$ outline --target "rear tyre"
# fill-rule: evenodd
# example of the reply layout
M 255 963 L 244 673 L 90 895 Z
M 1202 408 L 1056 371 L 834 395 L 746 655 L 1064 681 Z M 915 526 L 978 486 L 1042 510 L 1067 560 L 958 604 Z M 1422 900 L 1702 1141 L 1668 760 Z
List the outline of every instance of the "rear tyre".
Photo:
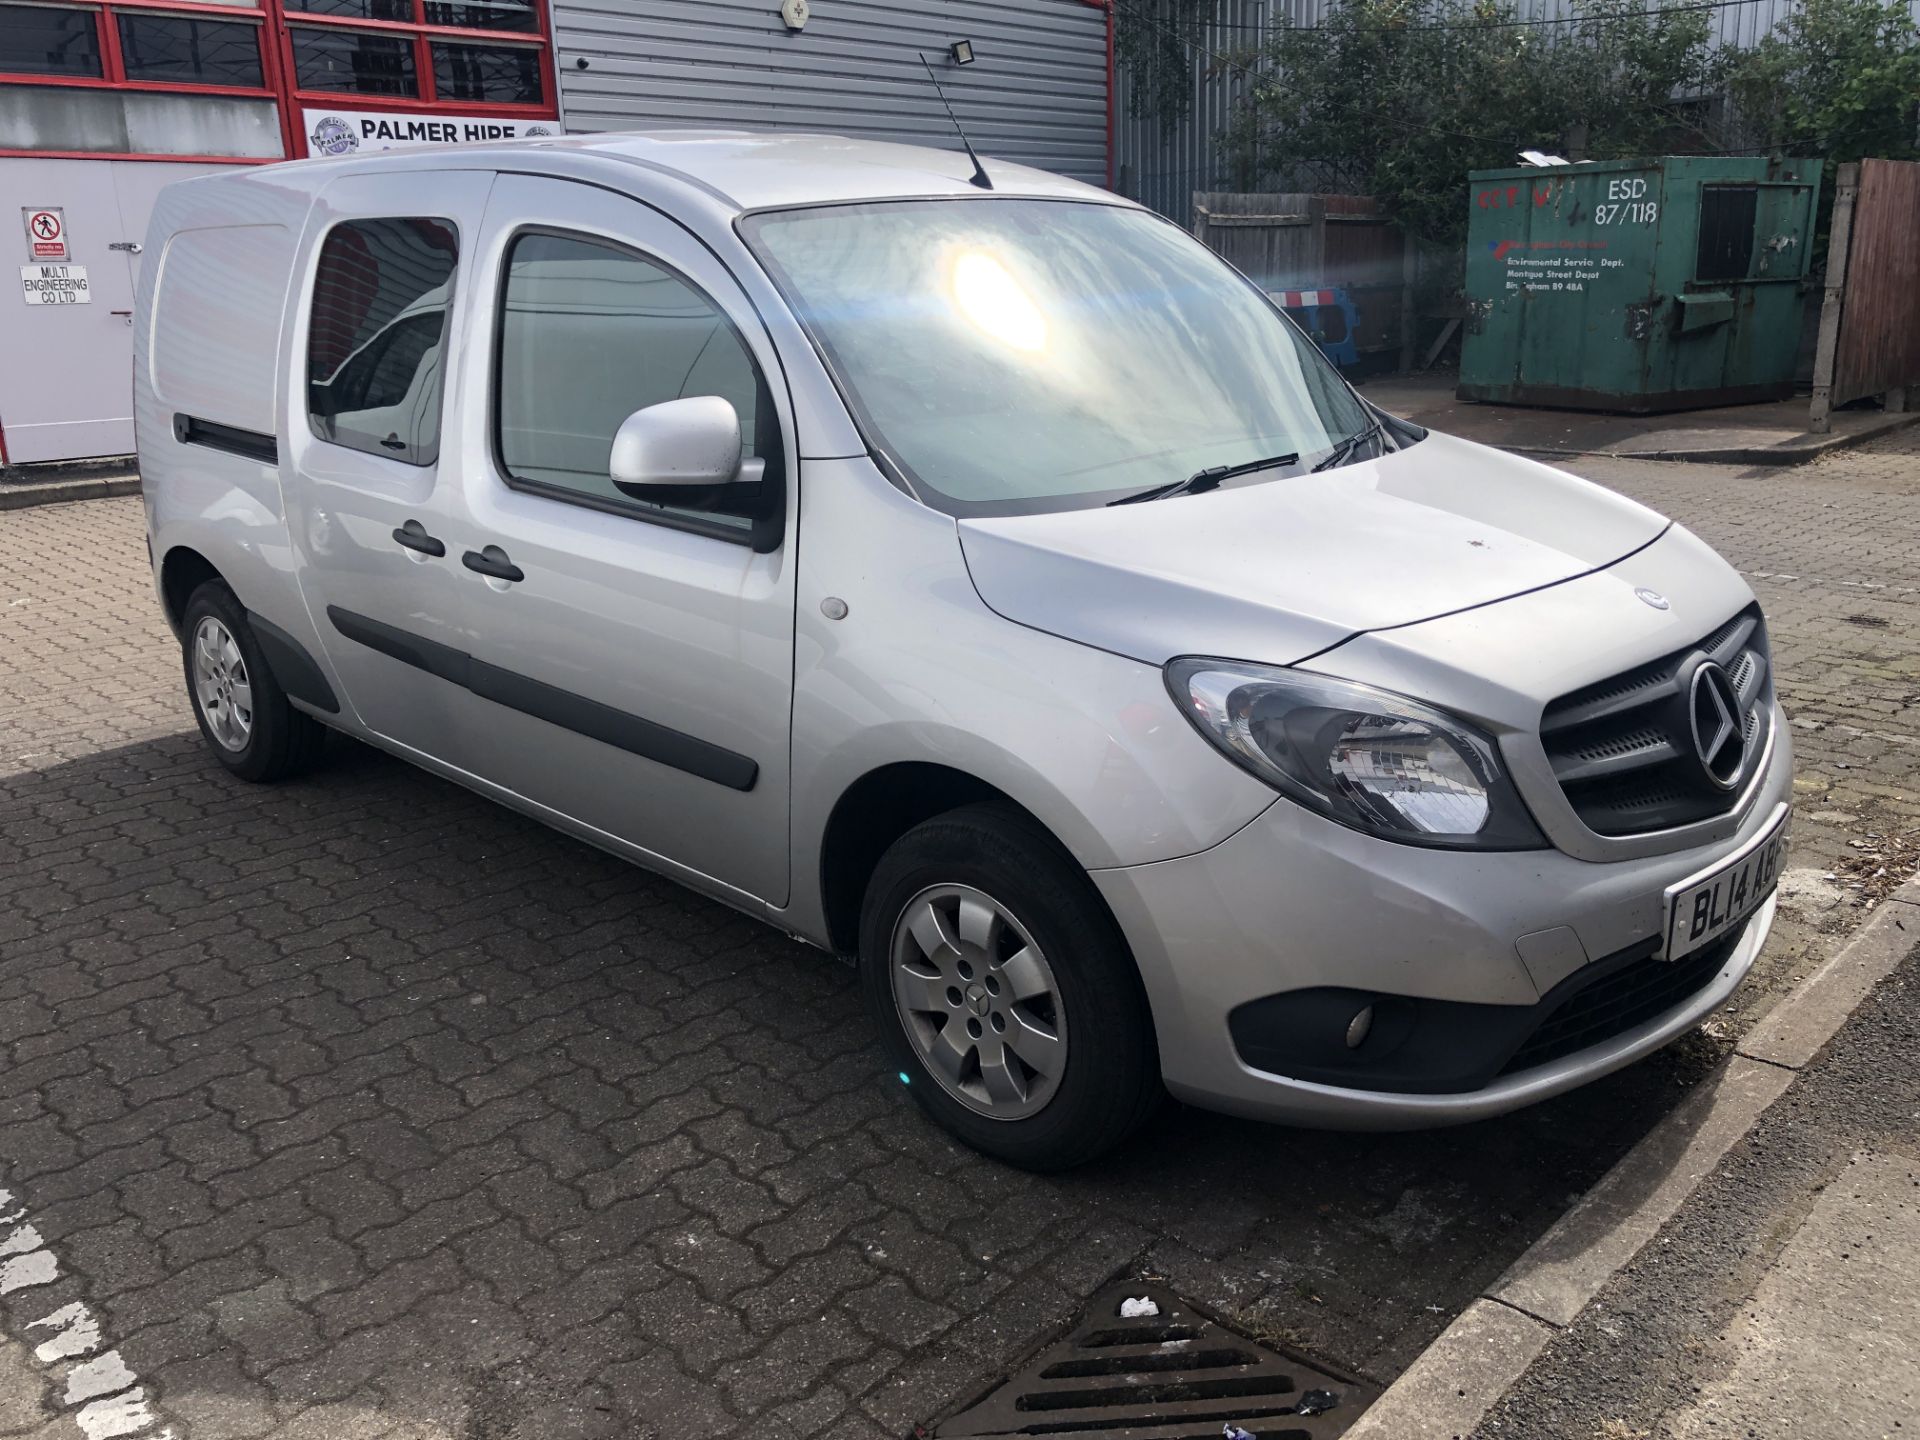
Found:
M 860 956 L 865 994 L 890 1058 L 923 1110 L 968 1146 L 1024 1169 L 1050 1172 L 1078 1166 L 1120 1144 L 1145 1121 L 1162 1095 L 1155 1040 L 1145 994 L 1124 940 L 1080 867 L 1028 819 L 1009 808 L 981 804 L 936 817 L 908 832 L 883 855 L 869 884 L 862 915 Z
M 201 733 L 216 758 L 234 775 L 252 782 L 273 782 L 301 774 L 318 762 L 326 741 L 326 727 L 293 707 L 270 671 L 240 603 L 223 581 L 208 580 L 195 589 L 187 602 L 182 623 L 183 659 L 188 692 Z

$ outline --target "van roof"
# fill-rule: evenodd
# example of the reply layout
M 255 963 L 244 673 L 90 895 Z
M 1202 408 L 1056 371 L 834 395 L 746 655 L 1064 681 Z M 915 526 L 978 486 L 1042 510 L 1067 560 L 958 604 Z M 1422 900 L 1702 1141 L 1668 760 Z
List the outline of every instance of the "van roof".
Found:
M 771 130 L 671 129 L 483 142 L 428 151 L 408 149 L 370 153 L 304 164 L 357 170 L 433 168 L 434 163 L 496 159 L 505 168 L 527 170 L 530 153 L 543 150 L 624 162 L 683 180 L 737 210 L 891 198 L 982 194 L 970 181 L 972 167 L 964 152 L 823 134 Z M 1026 166 L 990 159 L 984 161 L 997 193 L 1117 202 L 1108 191 Z

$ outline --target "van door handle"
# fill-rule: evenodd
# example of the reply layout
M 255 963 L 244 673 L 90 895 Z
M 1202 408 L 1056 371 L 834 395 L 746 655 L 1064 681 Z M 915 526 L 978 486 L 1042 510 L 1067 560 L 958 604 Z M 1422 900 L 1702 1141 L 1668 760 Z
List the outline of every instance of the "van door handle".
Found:
M 447 551 L 444 542 L 429 534 L 417 519 L 408 519 L 403 526 L 392 531 L 392 538 L 403 547 L 434 557 L 443 557 Z
M 470 550 L 464 553 L 461 561 L 465 567 L 479 574 L 512 582 L 524 580 L 524 572 L 512 563 L 504 551 L 497 546 L 490 545 L 478 552 Z

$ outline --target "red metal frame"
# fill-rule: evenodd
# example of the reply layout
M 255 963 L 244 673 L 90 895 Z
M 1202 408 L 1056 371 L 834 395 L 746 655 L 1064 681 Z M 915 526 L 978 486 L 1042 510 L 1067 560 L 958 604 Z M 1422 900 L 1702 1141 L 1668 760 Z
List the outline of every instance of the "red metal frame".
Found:
M 1106 184 L 1110 192 L 1116 188 L 1115 146 L 1116 142 L 1116 0 L 1080 0 L 1083 4 L 1102 10 L 1106 18 L 1105 34 L 1106 48 Z
M 1106 163 L 1107 188 L 1111 191 L 1116 190 L 1116 10 L 1114 0 L 1105 0 L 1106 22 Z
M 275 101 L 285 158 L 303 158 L 308 151 L 300 113 L 303 106 L 331 106 L 482 118 L 558 119 L 558 70 L 553 48 L 550 0 L 532 0 L 537 29 L 526 33 L 427 24 L 424 0 L 412 0 L 413 22 L 367 21 L 307 14 L 297 9 L 299 0 L 261 0 L 257 10 L 199 0 L 97 0 L 86 8 L 93 14 L 102 72 L 100 76 L 0 75 L 0 85 L 26 85 L 262 98 Z M 217 18 L 258 26 L 263 85 L 258 87 L 126 79 L 116 15 L 123 12 Z M 290 33 L 291 25 L 365 32 L 392 32 L 412 38 L 420 95 L 409 97 L 298 89 Z M 545 99 L 537 104 L 438 100 L 435 91 L 431 46 L 436 39 L 515 45 L 543 52 L 540 74 Z M 261 164 L 266 160 L 234 156 L 0 149 L 0 157 L 165 161 L 207 164 Z
M 96 21 L 97 29 L 100 38 L 103 77 L 110 83 L 129 84 L 125 72 L 125 60 L 121 39 L 118 13 L 103 5 Z M 255 57 L 260 70 L 263 84 L 265 76 L 264 27 L 255 31 Z

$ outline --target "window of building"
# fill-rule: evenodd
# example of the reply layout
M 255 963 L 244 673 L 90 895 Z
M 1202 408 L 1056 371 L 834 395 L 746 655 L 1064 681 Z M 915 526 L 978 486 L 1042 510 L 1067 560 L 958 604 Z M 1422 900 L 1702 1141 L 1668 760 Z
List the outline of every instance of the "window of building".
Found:
M 500 321 L 495 397 L 498 455 L 509 476 L 526 488 L 646 517 L 697 521 L 698 527 L 745 538 L 762 503 L 761 487 L 780 484 L 778 418 L 754 360 L 729 320 L 707 296 L 673 271 L 627 250 L 602 242 L 534 232 L 517 239 L 510 250 Z M 768 462 L 763 482 L 712 487 L 674 498 L 684 503 L 657 505 L 633 500 L 611 483 L 609 465 L 614 434 L 633 411 L 678 398 L 713 395 L 729 400 L 740 419 L 745 453 Z
M 0 0 L 0 154 L 62 153 L 190 158 L 204 160 L 276 160 L 286 155 L 281 113 L 269 81 L 266 30 L 257 0 L 171 5 L 162 0 L 43 3 Z
M 341 92 L 470 105 L 537 106 L 547 102 L 545 75 L 547 56 L 541 0 L 286 0 L 296 88 L 303 91 Z M 355 28 L 362 22 L 382 22 L 379 30 Z
M 458 254 L 457 235 L 449 221 L 426 218 L 397 218 L 345 222 L 333 228 L 324 242 L 318 264 L 310 318 L 307 377 L 311 427 L 317 436 L 332 443 L 424 467 L 437 461 L 441 403 L 444 337 Z
M 424 0 L 424 19 L 428 25 L 532 34 L 538 33 L 540 26 L 539 15 L 532 0 Z
M 406 23 L 414 20 L 413 0 L 297 0 L 286 7 L 291 11 L 347 19 Z
M 17 4 L 0 4 L 0 73 L 98 78 L 104 74 L 95 11 L 86 9 Z
M 41 152 L 265 161 L 285 158 L 279 107 L 269 94 L 231 94 L 207 90 L 125 89 L 95 81 L 71 84 L 0 84 L 0 152 L 31 153 Z
M 203 84 L 256 88 L 264 85 L 258 26 L 250 23 L 182 16 L 140 13 L 128 10 L 118 13 L 122 63 L 127 80 Z
M 439 99 L 490 103 L 539 104 L 542 98 L 540 75 L 542 51 L 530 46 L 504 46 L 435 41 L 432 46 L 436 94 Z
M 290 31 L 298 89 L 336 91 L 378 95 L 415 96 L 419 93 L 413 40 L 400 36 L 325 28 L 294 27 Z

